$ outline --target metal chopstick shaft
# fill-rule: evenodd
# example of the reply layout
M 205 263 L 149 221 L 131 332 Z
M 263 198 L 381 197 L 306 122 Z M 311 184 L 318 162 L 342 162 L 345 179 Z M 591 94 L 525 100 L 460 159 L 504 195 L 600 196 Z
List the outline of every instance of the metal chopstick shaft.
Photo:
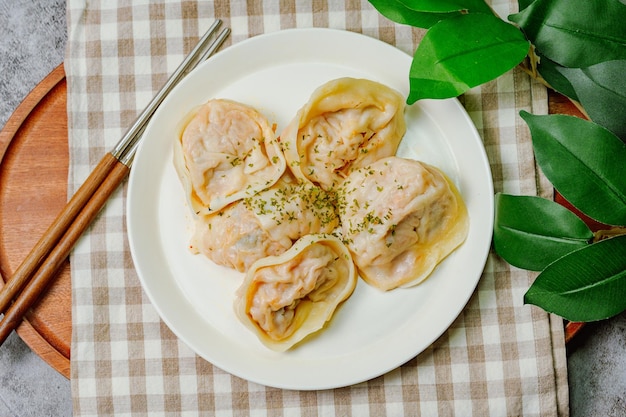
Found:
M 146 126 L 145 125 L 136 131 L 134 136 L 128 140 L 127 146 L 120 150 L 118 157 L 117 155 L 118 160 L 130 168 L 144 131 Z M 195 63 L 195 65 L 186 72 L 189 72 L 216 52 L 230 34 L 230 28 L 224 28 L 217 36 L 214 41 L 210 44 L 206 50 Z
M 200 58 L 204 55 L 208 43 L 214 33 L 221 24 L 221 20 L 217 19 L 211 26 L 194 48 L 178 67 L 162 88 L 158 92 L 122 138 L 116 145 L 110 153 L 118 159 L 124 153 L 126 148 L 132 145 L 137 139 L 138 133 L 142 130 L 158 107 L 176 84 L 192 69 L 200 62 Z

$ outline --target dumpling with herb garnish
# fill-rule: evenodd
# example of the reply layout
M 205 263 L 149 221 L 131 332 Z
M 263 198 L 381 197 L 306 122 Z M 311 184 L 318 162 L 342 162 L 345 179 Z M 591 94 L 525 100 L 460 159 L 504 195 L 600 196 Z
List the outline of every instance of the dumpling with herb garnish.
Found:
M 236 314 L 242 323 L 255 334 L 264 345 L 275 351 L 285 351 L 312 334 L 322 329 L 334 314 L 338 306 L 353 293 L 357 279 L 356 271 L 348 250 L 338 238 L 330 235 L 307 235 L 295 243 L 290 250 L 279 256 L 264 258 L 253 264 L 247 273 L 244 281 L 238 290 L 234 306 Z
M 251 107 L 234 101 L 223 99 L 213 99 L 198 107 L 182 121 L 179 139 L 176 143 L 174 155 L 176 169 L 183 184 L 193 211 L 197 214 L 205 214 L 216 211 L 233 202 L 261 191 L 273 185 L 285 171 L 286 163 L 272 127 L 263 115 Z
M 469 221 L 465 205 L 458 191 L 442 172 L 436 168 L 413 160 L 393 156 L 379 160 L 368 166 L 354 171 L 349 175 L 338 191 L 340 204 L 339 213 L 343 238 L 350 250 L 362 278 L 368 283 L 382 290 L 413 286 L 425 280 L 438 264 L 464 241 L 468 233 Z
M 335 211 L 334 196 L 311 184 L 297 182 L 287 172 L 278 182 L 268 189 L 252 196 L 240 200 L 215 213 L 200 216 L 196 219 L 195 230 L 190 246 L 193 252 L 202 253 L 217 264 L 233 268 L 244 273 L 253 262 L 266 256 L 279 255 L 289 249 L 296 240 L 307 234 L 332 232 L 338 226 L 338 217 Z
M 400 93 L 380 83 L 365 79 L 341 78 L 323 84 L 314 91 L 309 100 L 299 111 L 282 133 L 280 138 L 288 165 L 291 170 L 298 179 L 315 183 L 327 190 L 341 182 L 351 169 L 367 165 L 380 158 L 394 155 L 406 129 L 404 114 L 405 102 Z

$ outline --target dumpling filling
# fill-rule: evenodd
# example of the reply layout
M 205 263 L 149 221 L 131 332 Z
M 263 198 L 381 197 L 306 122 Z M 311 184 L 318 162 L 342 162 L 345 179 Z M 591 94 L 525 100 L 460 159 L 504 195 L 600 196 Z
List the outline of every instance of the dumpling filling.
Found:
M 272 128 L 267 120 L 253 108 L 230 100 L 216 99 L 209 101 L 195 110 L 185 121 L 175 154 L 175 162 L 178 173 L 186 187 L 188 197 L 197 213 L 203 214 L 220 209 L 237 200 L 261 191 L 269 187 L 279 179 L 286 169 L 285 160 Z
M 296 257 L 284 263 L 265 267 L 257 270 L 254 279 L 256 291 L 252 299 L 249 314 L 270 337 L 275 340 L 280 340 L 292 334 L 294 330 L 294 320 L 297 307 L 301 301 L 308 299 L 313 302 L 317 299 L 322 299 L 326 290 L 332 287 L 333 281 L 337 279 L 337 271 L 332 262 L 336 255 L 328 247 L 321 245 L 312 245 L 307 248 Z
M 255 195 L 236 202 L 216 213 L 199 217 L 196 221 L 195 232 L 191 242 L 192 251 L 201 253 L 218 264 L 244 272 L 256 261 L 266 256 L 279 255 L 289 249 L 296 240 L 308 234 L 329 233 L 338 226 L 338 218 L 331 195 L 321 189 L 310 184 L 297 184 L 287 173 L 280 181 L 270 188 Z
M 399 93 L 384 85 L 365 79 L 342 78 L 328 82 L 316 89 L 308 101 L 281 134 L 281 141 L 289 167 L 298 179 L 315 183 L 328 190 L 337 185 L 354 168 L 366 165 L 380 158 L 394 155 L 406 129 L 404 117 L 404 99 Z
M 373 286 L 384 290 L 415 285 L 423 280 L 430 274 L 437 264 L 465 240 L 468 232 L 468 218 L 464 203 L 455 188 L 439 170 L 417 161 L 395 157 L 388 157 L 355 171 L 348 176 L 339 193 L 341 204 L 339 212 L 343 237 L 352 254 L 362 278 Z
M 240 320 L 249 328 L 253 330 L 264 344 L 273 350 L 285 351 L 309 335 L 321 329 L 332 316 L 339 304 L 351 295 L 356 285 L 356 271 L 347 249 L 336 237 L 324 235 L 308 235 L 300 240 L 287 252 L 280 256 L 265 258 L 255 263 L 248 272 L 235 300 L 235 309 Z

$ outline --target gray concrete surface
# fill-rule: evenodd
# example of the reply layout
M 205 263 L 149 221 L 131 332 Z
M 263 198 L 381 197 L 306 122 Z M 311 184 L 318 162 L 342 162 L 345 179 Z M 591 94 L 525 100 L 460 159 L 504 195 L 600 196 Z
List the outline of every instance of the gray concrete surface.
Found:
M 0 0 L 0 126 L 4 126 L 9 117 L 27 94 L 51 71 L 63 61 L 66 38 L 65 15 L 65 0 Z M 70 382 L 33 353 L 14 332 L 0 348 L 0 417 L 60 417 L 72 415 Z
M 568 344 L 568 376 L 570 387 L 570 405 L 572 417 L 602 416 L 611 417 L 626 417 L 626 312 L 609 320 L 587 324 L 574 340 Z
M 38 2 L 27 0 L 0 0 L 0 126 L 4 126 L 7 119 L 32 88 L 63 60 L 66 38 L 65 0 L 43 0 Z M 571 417 L 603 416 L 612 417 L 626 417 L 626 312 L 612 319 L 588 325 L 584 330 L 568 347 L 568 361 L 570 388 Z M 54 416 L 59 417 L 71 415 L 71 398 L 69 381 L 52 369 L 29 349 L 15 333 L 0 348 L 0 417 Z

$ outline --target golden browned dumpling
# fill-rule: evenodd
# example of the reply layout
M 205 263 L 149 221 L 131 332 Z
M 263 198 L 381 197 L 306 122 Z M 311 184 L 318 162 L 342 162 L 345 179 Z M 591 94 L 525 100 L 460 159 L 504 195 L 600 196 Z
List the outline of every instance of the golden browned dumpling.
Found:
M 253 262 L 266 256 L 281 254 L 290 248 L 294 241 L 307 234 L 320 233 L 329 233 L 337 227 L 338 219 L 331 196 L 320 188 L 308 183 L 298 183 L 286 173 L 275 185 L 264 191 L 231 204 L 217 213 L 200 216 L 196 219 L 195 233 L 192 239 L 191 247 L 193 251 L 202 253 L 217 264 L 233 268 L 244 273 Z
M 361 276 L 366 282 L 382 290 L 387 290 L 415 285 L 424 280 L 442 260 L 466 239 L 469 223 L 465 205 L 456 189 L 438 169 L 417 161 L 393 156 L 385 158 L 352 172 L 345 181 L 339 192 L 341 204 L 339 212 L 343 237 L 352 254 Z
M 192 209 L 198 214 L 206 214 L 218 210 L 235 201 L 250 196 L 271 186 L 279 179 L 286 169 L 285 160 L 272 128 L 266 118 L 253 108 L 237 102 L 223 99 L 214 99 L 197 108 L 183 121 L 179 140 L 176 143 L 174 156 L 176 169 L 184 185 Z
M 338 238 L 328 235 L 307 235 L 294 244 L 293 248 L 279 256 L 263 258 L 252 265 L 238 291 L 234 306 L 237 316 L 246 327 L 253 331 L 264 345 L 275 351 L 285 351 L 309 335 L 318 331 L 330 320 L 338 306 L 352 294 L 356 285 L 357 275 L 348 250 Z
M 299 111 L 282 133 L 280 138 L 289 167 L 299 180 L 314 182 L 327 190 L 341 182 L 351 169 L 367 165 L 380 158 L 394 155 L 406 129 L 404 117 L 404 98 L 396 91 L 382 84 L 365 79 L 341 78 L 326 83 L 315 90 L 308 101 Z

